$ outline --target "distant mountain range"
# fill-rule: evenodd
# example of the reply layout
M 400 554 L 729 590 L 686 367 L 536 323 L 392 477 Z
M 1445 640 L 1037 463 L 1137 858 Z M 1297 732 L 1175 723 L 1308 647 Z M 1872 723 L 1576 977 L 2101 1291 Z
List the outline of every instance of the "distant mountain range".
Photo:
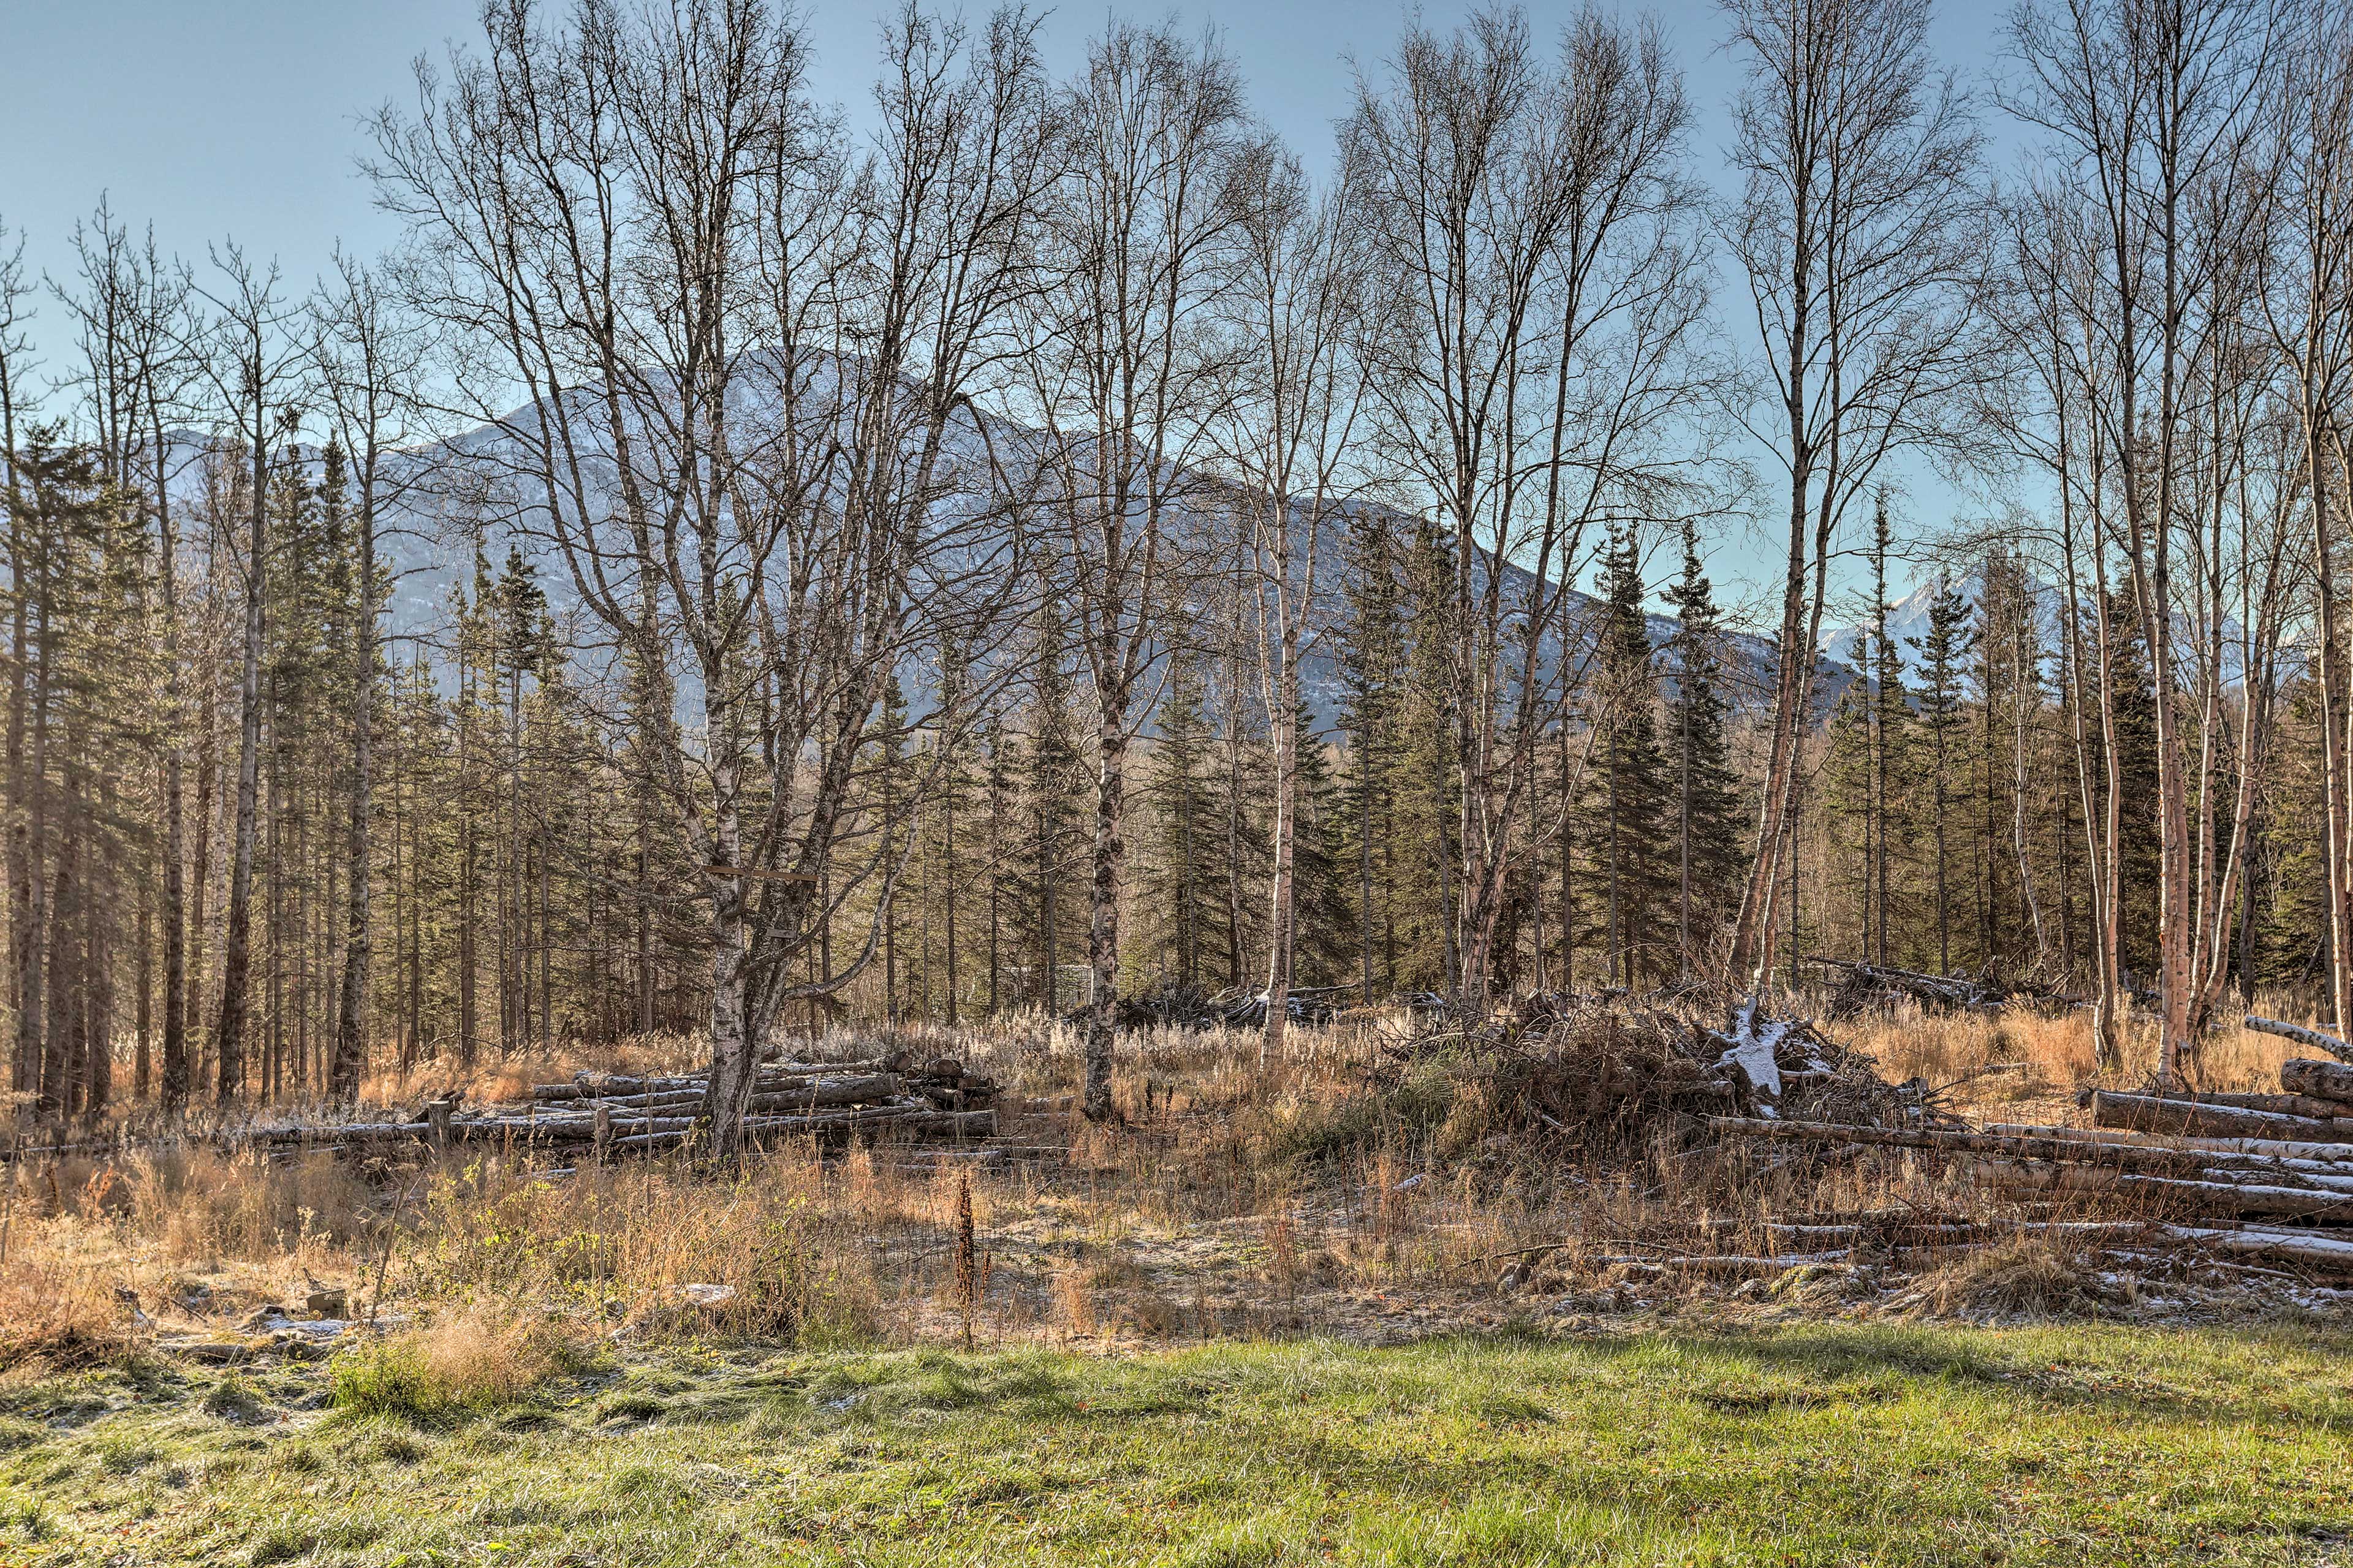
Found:
M 430 637 L 444 626 L 453 593 L 473 574 L 471 534 L 480 486 L 465 477 L 511 438 L 506 431 L 530 421 L 532 410 L 520 409 L 504 417 L 393 455 L 386 465 L 397 500 L 379 516 L 378 558 L 394 576 L 386 627 L 395 637 Z M 1775 639 L 1736 630 L 1725 635 L 1725 688 L 1736 706 L 1760 707 L 1768 702 L 1779 658 Z M 1302 684 L 1315 729 L 1327 731 L 1335 725 L 1345 701 L 1338 659 L 1330 649 L 1314 646 L 1303 657 Z M 1818 674 L 1819 711 L 1827 712 L 1855 676 L 1850 660 L 1854 627 L 1826 637 Z M 552 612 L 561 618 L 577 608 L 565 566 L 543 542 L 520 538 L 524 555 L 534 562 Z M 184 510 L 203 493 L 206 437 L 199 432 L 175 433 L 175 502 Z M 1556 615 L 1543 639 L 1542 657 L 1548 669 L 1563 656 L 1561 620 L 1581 629 L 1599 626 L 1604 605 L 1590 595 L 1571 589 L 1567 616 Z M 1678 658 L 1672 645 L 1678 626 L 1671 616 L 1646 615 L 1646 631 L 1660 659 L 1662 686 L 1672 694 Z M 1505 563 L 1507 597 L 1524 599 L 1535 578 L 1524 567 Z M 1035 432 L 1012 426 L 991 435 L 999 455 Z M 589 482 L 610 488 L 617 477 L 608 459 L 591 458 Z M 1335 595 L 1343 574 L 1339 561 L 1319 563 L 1319 580 Z M 503 563 L 507 542 L 495 531 L 488 543 L 494 569 Z M 1925 629 L 1926 589 L 1906 600 Z M 1592 651 L 1588 632 L 1576 656 Z M 1409 531 L 1411 521 L 1400 515 L 1398 525 Z M 315 463 L 315 447 L 302 454 Z M 1324 548 L 1336 549 L 1336 533 Z

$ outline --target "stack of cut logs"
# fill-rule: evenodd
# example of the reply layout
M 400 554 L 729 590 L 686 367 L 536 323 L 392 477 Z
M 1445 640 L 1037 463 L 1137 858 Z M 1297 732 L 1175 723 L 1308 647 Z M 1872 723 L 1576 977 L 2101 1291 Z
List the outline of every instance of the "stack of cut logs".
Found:
M 2247 1026 L 2325 1050 L 2334 1060 L 2293 1060 L 2283 1066 L 2281 1094 L 2094 1093 L 2088 1098 L 2093 1128 L 1993 1124 L 1976 1131 L 1861 1127 L 1830 1122 L 1719 1118 L 1713 1124 L 1723 1131 L 1753 1138 L 1932 1151 L 1947 1156 L 1976 1184 L 2014 1198 L 2142 1218 L 2151 1237 L 2353 1273 L 2353 1046 L 2314 1030 L 2251 1016 Z
M 709 1077 L 708 1071 L 674 1076 L 576 1075 L 573 1082 L 534 1086 L 529 1100 L 468 1110 L 446 1100 L 426 1104 L 421 1121 L 368 1124 L 329 1124 L 249 1130 L 245 1136 L 262 1143 L 349 1146 L 417 1142 L 427 1143 L 571 1144 L 598 1155 L 648 1152 L 686 1143 L 701 1113 Z M 906 1136 L 973 1140 L 994 1136 L 996 1084 L 950 1058 L 917 1064 L 889 1058 L 867 1062 L 768 1064 L 759 1068 L 743 1128 L 747 1142 L 757 1143 L 809 1136 L 837 1138 L 869 1130 Z

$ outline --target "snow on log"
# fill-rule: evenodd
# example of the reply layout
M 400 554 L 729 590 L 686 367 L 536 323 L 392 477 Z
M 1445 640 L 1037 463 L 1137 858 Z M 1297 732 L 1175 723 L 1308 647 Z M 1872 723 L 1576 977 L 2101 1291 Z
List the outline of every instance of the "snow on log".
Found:
M 2151 1132 L 2228 1137 L 2267 1136 L 2323 1142 L 2353 1143 L 2353 1120 L 2335 1121 L 2229 1106 L 2170 1097 L 2102 1090 L 2092 1096 L 2092 1119 L 2097 1126 Z
M 2341 1104 L 2345 1108 L 2337 1114 L 2353 1115 L 2353 1065 L 2333 1061 L 2294 1059 L 2282 1064 L 2280 1077 L 2283 1087 L 2294 1094 Z

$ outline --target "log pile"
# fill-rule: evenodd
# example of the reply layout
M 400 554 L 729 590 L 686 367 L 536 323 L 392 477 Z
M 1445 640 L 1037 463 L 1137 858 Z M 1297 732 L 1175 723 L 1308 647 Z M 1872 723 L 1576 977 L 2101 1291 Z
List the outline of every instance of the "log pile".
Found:
M 2279 1025 L 2272 1031 L 2327 1050 L 2335 1060 L 2295 1060 L 2283 1067 L 2281 1095 L 2098 1091 L 2088 1097 L 2092 1128 L 1997 1124 L 1979 1129 L 1856 1126 L 1841 1120 L 1809 1121 L 1728 1115 L 1711 1121 L 1719 1133 L 1754 1140 L 1921 1151 L 1978 1186 L 2049 1215 L 2094 1211 L 2105 1221 L 2138 1224 L 2147 1240 L 2342 1274 L 2353 1273 L 2353 1047 L 2308 1029 Z
M 374 1123 L 306 1124 L 241 1129 L 241 1141 L 266 1145 L 356 1149 L 405 1143 L 569 1147 L 595 1158 L 676 1149 L 696 1135 L 710 1075 L 698 1073 L 660 1077 L 578 1074 L 570 1083 L 534 1085 L 528 1100 L 467 1110 L 449 1100 L 427 1102 L 417 1120 Z M 744 1129 L 746 1141 L 757 1144 L 802 1137 L 841 1138 L 863 1131 L 967 1142 L 990 1138 L 996 1131 L 996 1083 L 951 1058 L 917 1064 L 892 1057 L 871 1062 L 764 1064 L 756 1076 Z

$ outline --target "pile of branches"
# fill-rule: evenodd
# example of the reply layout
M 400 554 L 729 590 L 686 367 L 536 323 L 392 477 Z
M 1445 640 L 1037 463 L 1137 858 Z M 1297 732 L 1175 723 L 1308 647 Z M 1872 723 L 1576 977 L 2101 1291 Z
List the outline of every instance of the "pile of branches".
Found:
M 2312 1030 L 2251 1016 L 2248 1025 L 2327 1049 L 2333 1060 L 2291 1060 L 2282 1068 L 2280 1095 L 2098 1091 L 2088 1097 L 2092 1128 L 1996 1124 L 1981 1128 L 1867 1128 L 1830 1121 L 1725 1116 L 1711 1124 L 1725 1134 L 1755 1139 L 1923 1151 L 1976 1184 L 2034 1207 L 2092 1214 L 2108 1224 L 2136 1226 L 2144 1238 L 2353 1275 L 2353 1046 Z
M 1266 993 L 1227 989 L 1212 993 L 1187 984 L 1169 982 L 1135 995 L 1120 997 L 1114 1004 L 1114 1026 L 1121 1030 L 1141 1030 L 1156 1026 L 1197 1029 L 1261 1026 L 1265 1021 L 1269 999 Z M 1292 988 L 1287 994 L 1286 1016 L 1291 1022 L 1321 1025 L 1331 1021 L 1353 986 Z M 1065 1023 L 1084 1023 L 1089 1011 L 1082 1006 L 1065 1014 Z
M 1425 1063 L 1444 1061 L 1456 1075 L 1482 1080 L 1497 1117 L 1507 1126 L 1613 1141 L 1668 1129 L 1695 1134 L 1711 1116 L 1827 1121 L 1888 1128 L 1941 1125 L 1947 1121 L 1925 1081 L 1890 1083 L 1872 1056 L 1828 1038 L 1804 1018 L 1773 1018 L 1755 1001 L 1742 1002 L 1718 1027 L 1676 997 L 1576 996 L 1554 993 L 1472 1022 L 1442 1017 L 1423 1021 L 1383 1047 L 1370 1068 L 1375 1086 L 1395 1085 Z

